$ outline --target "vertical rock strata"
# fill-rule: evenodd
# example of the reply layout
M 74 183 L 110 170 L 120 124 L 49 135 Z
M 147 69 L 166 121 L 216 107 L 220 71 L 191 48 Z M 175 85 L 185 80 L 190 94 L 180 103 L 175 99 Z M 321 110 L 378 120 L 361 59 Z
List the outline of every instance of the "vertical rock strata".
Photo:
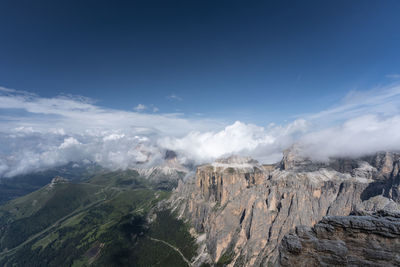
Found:
M 171 206 L 180 216 L 191 222 L 197 232 L 205 234 L 206 249 L 213 262 L 224 259 L 231 266 L 268 266 L 277 262 L 279 252 L 278 248 L 282 238 L 297 226 L 303 225 L 312 227 L 325 216 L 345 216 L 356 210 L 379 205 L 372 203 L 366 204 L 362 202 L 378 195 L 385 199 L 399 200 L 399 154 L 383 153 L 360 159 L 334 159 L 327 163 L 316 163 L 298 156 L 287 150 L 281 163 L 274 165 L 262 165 L 248 158 L 233 157 L 198 167 L 195 177 L 179 184 L 170 201 Z

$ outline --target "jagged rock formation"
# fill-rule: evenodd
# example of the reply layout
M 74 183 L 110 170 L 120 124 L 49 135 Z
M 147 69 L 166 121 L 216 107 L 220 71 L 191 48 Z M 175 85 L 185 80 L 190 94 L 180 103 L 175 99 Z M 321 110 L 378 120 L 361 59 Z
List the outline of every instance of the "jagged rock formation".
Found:
M 158 189 L 165 189 L 169 190 L 176 187 L 178 183 L 178 181 L 183 179 L 189 171 L 189 169 L 182 165 L 178 162 L 176 153 L 168 149 L 165 154 L 164 161 L 159 165 L 148 168 L 136 168 L 135 170 L 142 176 L 147 178 L 151 182 L 157 185 Z
M 328 216 L 324 218 L 312 228 L 303 226 L 297 227 L 295 231 L 285 236 L 282 241 L 280 249 L 279 265 L 284 266 L 365 266 L 400 266 L 400 213 L 380 212 L 372 215 L 352 216 Z
M 230 266 L 263 266 L 276 263 L 278 256 L 278 248 L 281 240 L 289 231 L 300 225 L 313 226 L 325 216 L 345 216 L 356 210 L 368 207 L 373 209 L 381 205 L 391 207 L 388 203 L 384 204 L 385 201 L 363 202 L 379 195 L 391 202 L 399 201 L 399 154 L 383 153 L 360 159 L 333 159 L 328 162 L 314 162 L 298 155 L 297 151 L 287 150 L 280 164 L 263 166 L 251 159 L 234 157 L 198 167 L 195 177 L 179 184 L 170 201 L 170 205 L 181 217 L 189 220 L 197 232 L 206 234 L 206 248 L 210 261 L 215 262 L 222 260 L 230 262 Z
M 381 210 L 394 213 L 400 213 L 400 204 L 388 198 L 381 195 L 376 196 L 372 197 L 371 198 L 367 200 L 362 202 L 360 206 L 357 207 L 357 210 L 360 211 L 372 212 L 376 211 Z
M 48 188 L 52 189 L 55 185 L 60 184 L 69 183 L 69 180 L 64 178 L 60 176 L 57 176 L 53 178 L 48 186 Z

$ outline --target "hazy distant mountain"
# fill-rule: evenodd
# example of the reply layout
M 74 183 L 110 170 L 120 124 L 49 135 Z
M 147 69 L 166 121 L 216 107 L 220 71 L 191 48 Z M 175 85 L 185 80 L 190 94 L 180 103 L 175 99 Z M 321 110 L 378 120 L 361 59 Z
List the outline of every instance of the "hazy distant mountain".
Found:
M 87 164 L 72 162 L 63 166 L 58 167 L 44 170 L 22 175 L 15 176 L 10 178 L 0 178 L 0 204 L 17 197 L 25 195 L 38 189 L 49 183 L 55 176 L 61 176 L 67 178 L 72 181 L 78 181 L 85 178 L 90 177 L 94 173 L 101 171 L 103 168 L 96 164 Z

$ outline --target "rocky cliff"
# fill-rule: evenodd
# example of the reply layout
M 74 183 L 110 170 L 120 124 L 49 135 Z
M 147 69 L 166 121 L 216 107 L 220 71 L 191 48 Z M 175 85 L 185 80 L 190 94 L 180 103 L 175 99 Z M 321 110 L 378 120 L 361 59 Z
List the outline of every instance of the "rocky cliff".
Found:
M 369 199 L 378 196 L 393 202 L 399 201 L 399 155 L 394 153 L 380 153 L 376 155 L 358 159 L 333 159 L 328 162 L 315 162 L 300 156 L 296 151 L 288 150 L 280 163 L 273 165 L 261 165 L 252 159 L 233 157 L 198 167 L 195 175 L 184 183 L 180 182 L 170 201 L 171 207 L 177 212 L 179 217 L 187 219 L 202 236 L 204 244 L 201 259 L 193 265 L 200 264 L 201 261 L 218 262 L 235 266 L 265 266 L 275 264 L 278 258 L 280 240 L 298 225 L 313 226 L 325 216 L 347 216 L 353 211 L 367 208 L 373 209 L 377 205 L 389 205 L 390 203 L 382 204 L 366 203 Z
M 285 236 L 282 241 L 280 249 L 279 265 L 284 266 L 365 266 L 400 266 L 400 214 L 381 211 L 371 215 L 367 214 L 348 216 L 329 216 L 325 217 L 312 228 L 303 226 L 296 227 L 295 231 Z

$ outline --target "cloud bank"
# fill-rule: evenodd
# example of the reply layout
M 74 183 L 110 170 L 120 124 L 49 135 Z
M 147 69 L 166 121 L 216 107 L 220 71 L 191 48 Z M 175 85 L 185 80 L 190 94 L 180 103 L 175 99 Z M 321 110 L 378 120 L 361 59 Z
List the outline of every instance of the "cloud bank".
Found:
M 145 167 L 160 163 L 167 148 L 176 151 L 181 162 L 198 164 L 208 162 L 216 158 L 236 154 L 251 156 L 264 163 L 272 163 L 280 160 L 283 150 L 295 143 L 300 143 L 304 154 L 318 160 L 325 160 L 331 157 L 347 156 L 354 157 L 385 150 L 400 151 L 400 85 L 393 85 L 365 91 L 352 91 L 343 100 L 335 106 L 314 114 L 305 114 L 284 125 L 272 125 L 260 126 L 237 121 L 231 124 L 211 119 L 191 119 L 179 114 L 149 114 L 138 108 L 139 112 L 118 110 L 101 107 L 90 99 L 78 96 L 60 96 L 52 98 L 46 98 L 27 92 L 4 88 L 0 88 L 0 177 L 7 177 L 62 165 L 72 161 L 77 162 L 92 162 L 111 169 L 122 169 L 140 166 Z

